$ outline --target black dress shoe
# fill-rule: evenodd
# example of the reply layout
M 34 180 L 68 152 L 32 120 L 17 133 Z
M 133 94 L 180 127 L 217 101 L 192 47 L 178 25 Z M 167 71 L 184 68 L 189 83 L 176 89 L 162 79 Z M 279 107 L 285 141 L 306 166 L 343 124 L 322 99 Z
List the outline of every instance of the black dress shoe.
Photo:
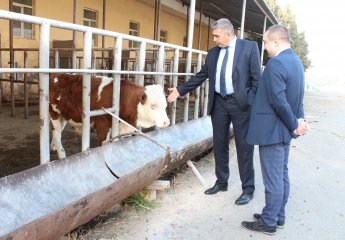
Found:
M 264 225 L 260 220 L 257 220 L 253 222 L 242 221 L 242 226 L 246 229 L 257 232 L 261 232 L 270 235 L 274 235 L 276 232 L 276 227 L 272 227 Z
M 228 190 L 228 186 L 227 185 L 217 184 L 217 183 L 211 188 L 207 189 L 204 193 L 208 195 L 216 194 L 217 192 L 222 191 L 226 191 Z
M 243 205 L 248 204 L 253 197 L 253 193 L 242 193 L 242 194 L 235 202 L 236 205 Z
M 281 228 L 280 229 L 284 228 L 285 222 L 285 221 L 278 220 L 277 223 L 277 228 Z M 254 214 L 253 215 L 254 219 L 258 220 L 261 219 L 261 214 L 256 213 Z

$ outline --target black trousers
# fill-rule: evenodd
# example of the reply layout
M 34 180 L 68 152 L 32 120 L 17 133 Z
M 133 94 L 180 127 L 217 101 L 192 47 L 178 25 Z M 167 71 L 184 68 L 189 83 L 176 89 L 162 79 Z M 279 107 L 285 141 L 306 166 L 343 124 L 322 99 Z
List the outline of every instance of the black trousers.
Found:
M 242 184 L 242 190 L 246 193 L 252 193 L 255 189 L 254 183 L 255 179 L 254 175 L 253 158 L 253 154 L 254 146 L 247 143 L 246 138 L 249 122 L 250 110 L 244 111 L 240 109 L 235 98 L 224 98 L 217 94 L 215 94 L 211 115 L 213 130 L 213 138 L 215 162 L 215 171 L 217 179 L 217 183 L 227 185 L 230 174 L 229 167 L 229 152 L 230 130 L 230 125 L 232 122 L 236 146 L 238 165 L 240 177 Z

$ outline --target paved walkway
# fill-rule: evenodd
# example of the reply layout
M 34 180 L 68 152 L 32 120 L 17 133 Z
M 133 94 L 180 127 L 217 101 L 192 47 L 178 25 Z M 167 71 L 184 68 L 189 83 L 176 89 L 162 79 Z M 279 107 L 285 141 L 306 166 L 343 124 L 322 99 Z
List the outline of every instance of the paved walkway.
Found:
M 233 139 L 231 143 L 231 174 L 229 184 L 229 191 L 210 196 L 203 194 L 204 189 L 198 182 L 195 176 L 187 169 L 176 177 L 174 184 L 170 189 L 158 193 L 157 207 L 151 210 L 138 212 L 132 209 L 125 209 L 113 219 L 95 228 L 82 239 L 186 239 L 191 240 L 208 239 L 238 239 L 243 240 L 247 239 L 330 240 L 341 240 L 345 239 L 345 126 L 345 96 L 318 93 L 316 94 L 306 93 L 305 106 L 306 118 L 311 125 L 312 129 L 308 135 L 292 142 L 292 146 L 289 165 L 291 185 L 291 193 L 287 208 L 287 216 L 285 228 L 277 231 L 276 235 L 270 236 L 245 230 L 239 224 L 244 220 L 251 220 L 253 213 L 260 212 L 264 204 L 264 193 L 257 147 L 255 151 L 256 189 L 254 200 L 246 206 L 236 206 L 234 202 L 241 192 Z M 212 153 L 200 161 L 196 165 L 210 187 L 215 182 L 214 169 L 214 161 Z

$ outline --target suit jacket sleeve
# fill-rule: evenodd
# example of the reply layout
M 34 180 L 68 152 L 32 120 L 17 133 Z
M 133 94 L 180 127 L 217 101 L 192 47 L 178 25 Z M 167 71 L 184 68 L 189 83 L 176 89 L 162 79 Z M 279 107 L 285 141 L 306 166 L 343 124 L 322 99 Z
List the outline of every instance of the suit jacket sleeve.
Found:
M 202 67 L 201 70 L 188 81 L 186 82 L 182 85 L 177 87 L 177 91 L 179 92 L 180 96 L 182 96 L 190 92 L 202 84 L 208 77 L 208 58 L 207 56 L 205 63 Z
M 248 89 L 248 99 L 250 104 L 251 102 L 251 101 L 256 92 L 258 85 L 258 79 L 260 78 L 261 74 L 261 64 L 260 55 L 257 43 L 253 41 L 253 45 L 250 56 L 250 89 Z
M 290 132 L 292 132 L 296 129 L 298 125 L 298 121 L 292 110 L 290 105 L 287 100 L 285 92 L 286 88 L 286 82 L 284 81 L 284 77 L 287 74 L 285 69 L 282 64 L 278 61 L 271 59 L 270 61 L 270 65 L 267 70 L 269 71 L 267 75 L 266 83 L 268 100 L 269 104 L 271 105 L 279 119 L 283 122 Z

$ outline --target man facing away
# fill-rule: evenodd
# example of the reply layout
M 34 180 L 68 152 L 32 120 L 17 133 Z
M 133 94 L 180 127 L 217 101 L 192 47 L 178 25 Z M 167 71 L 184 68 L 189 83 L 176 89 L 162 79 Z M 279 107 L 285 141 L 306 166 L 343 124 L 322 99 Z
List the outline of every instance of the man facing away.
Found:
M 250 103 L 257 87 L 257 81 L 261 74 L 259 49 L 256 42 L 239 39 L 236 38 L 233 26 L 228 19 L 222 18 L 213 23 L 211 27 L 213 39 L 217 46 L 209 50 L 205 63 L 200 71 L 187 82 L 176 88 L 169 89 L 171 92 L 168 98 L 168 102 L 173 102 L 180 96 L 182 96 L 198 87 L 207 79 L 209 79 L 209 93 L 208 112 L 211 116 L 213 131 L 213 139 L 215 162 L 215 171 L 217 179 L 215 185 L 211 188 L 205 191 L 205 194 L 215 194 L 220 191 L 227 191 L 228 187 L 229 169 L 229 153 L 230 125 L 232 122 L 234 132 L 237 154 L 239 171 L 242 184 L 242 195 L 234 202 L 238 205 L 245 205 L 252 199 L 255 188 L 254 183 L 253 152 L 254 147 L 246 142 L 246 138 L 249 121 L 250 111 Z
M 262 75 L 259 81 L 258 89 L 253 102 L 249 127 L 247 139 L 249 144 L 259 145 L 259 151 L 262 174 L 265 190 L 265 206 L 260 214 L 254 214 L 255 222 L 242 222 L 242 226 L 247 229 L 268 234 L 274 234 L 277 227 L 283 227 L 285 222 L 285 207 L 289 196 L 290 186 L 288 172 L 288 161 L 291 139 L 306 134 L 309 129 L 308 125 L 304 120 L 303 98 L 304 96 L 304 68 L 299 58 L 290 47 L 290 35 L 286 27 L 279 25 L 274 25 L 269 28 L 264 35 L 265 48 L 271 58 L 268 62 Z

